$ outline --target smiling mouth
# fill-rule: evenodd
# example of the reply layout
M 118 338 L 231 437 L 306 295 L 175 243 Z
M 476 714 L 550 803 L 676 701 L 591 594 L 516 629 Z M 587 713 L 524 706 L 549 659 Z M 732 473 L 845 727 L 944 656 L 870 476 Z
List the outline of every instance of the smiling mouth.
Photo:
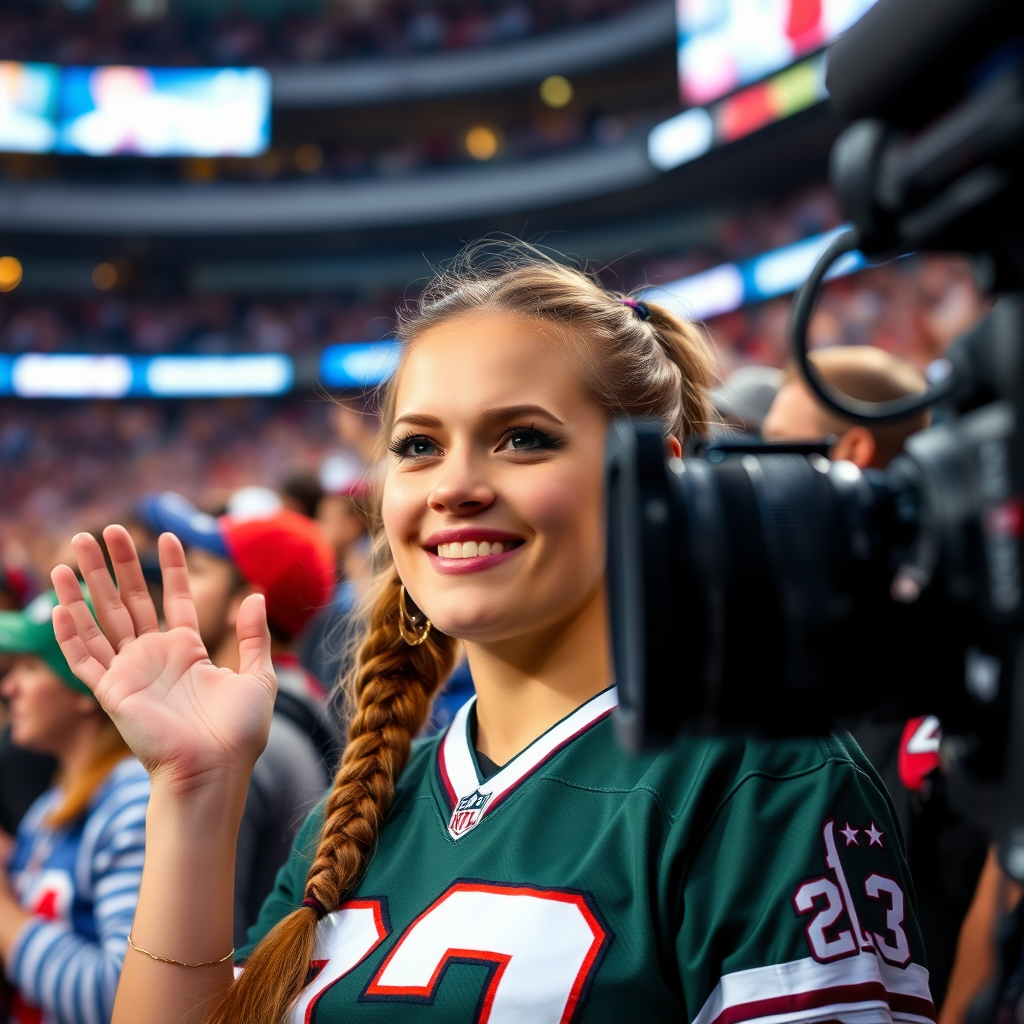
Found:
M 442 558 L 457 559 L 466 559 L 499 555 L 522 545 L 524 541 L 517 539 L 503 541 L 475 541 L 453 542 L 439 545 L 426 549 Z

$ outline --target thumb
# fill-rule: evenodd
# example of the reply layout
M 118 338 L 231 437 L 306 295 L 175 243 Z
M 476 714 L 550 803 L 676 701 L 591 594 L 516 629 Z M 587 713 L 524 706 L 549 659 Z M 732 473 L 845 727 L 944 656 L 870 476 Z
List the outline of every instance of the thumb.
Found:
M 238 611 L 236 625 L 240 659 L 240 674 L 248 674 L 258 677 L 276 690 L 276 680 L 271 657 L 271 640 L 267 619 L 265 598 L 262 594 L 254 593 L 245 598 Z

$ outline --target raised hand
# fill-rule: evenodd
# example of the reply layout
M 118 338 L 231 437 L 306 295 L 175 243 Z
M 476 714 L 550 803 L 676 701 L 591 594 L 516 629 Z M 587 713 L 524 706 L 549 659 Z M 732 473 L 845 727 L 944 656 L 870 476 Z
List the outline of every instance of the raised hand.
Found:
M 98 543 L 90 534 L 79 534 L 71 541 L 97 613 L 94 620 L 70 567 L 58 565 L 51 577 L 60 602 L 53 612 L 54 633 L 72 670 L 92 691 L 136 755 L 155 778 L 164 778 L 181 794 L 230 778 L 247 777 L 267 741 L 276 688 L 263 595 L 250 595 L 241 606 L 236 624 L 240 648 L 240 672 L 214 667 L 201 640 L 181 542 L 170 533 L 159 538 L 166 630 L 161 631 L 133 542 L 124 527 L 110 526 L 103 532 L 118 584 L 112 582 Z

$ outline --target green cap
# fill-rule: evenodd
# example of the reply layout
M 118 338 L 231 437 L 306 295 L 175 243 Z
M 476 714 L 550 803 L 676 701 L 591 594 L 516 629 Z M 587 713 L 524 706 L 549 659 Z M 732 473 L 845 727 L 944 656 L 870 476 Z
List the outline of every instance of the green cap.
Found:
M 86 694 L 91 694 L 89 688 L 75 677 L 58 645 L 51 620 L 52 610 L 59 602 L 54 590 L 36 597 L 22 612 L 0 612 L 0 654 L 33 655 L 43 660 L 67 687 Z M 82 589 L 90 608 L 92 608 L 84 583 Z

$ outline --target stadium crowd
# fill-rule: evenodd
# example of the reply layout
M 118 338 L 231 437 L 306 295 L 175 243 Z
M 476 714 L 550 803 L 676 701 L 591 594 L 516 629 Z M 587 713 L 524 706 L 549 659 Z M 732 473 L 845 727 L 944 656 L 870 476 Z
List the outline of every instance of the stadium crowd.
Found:
M 314 0 L 302 4 L 266 2 L 228 3 L 181 0 L 131 1 L 117 5 L 99 0 L 69 0 L 65 3 L 24 0 L 6 5 L 0 15 L 0 59 L 78 64 L 142 63 L 170 66 L 304 63 L 496 45 L 610 16 L 629 8 L 628 0 L 574 0 L 570 3 L 545 1 L 526 3 L 513 0 Z
M 236 617 L 248 593 L 266 594 L 279 692 L 270 743 L 252 778 L 236 856 L 235 943 L 241 946 L 303 815 L 326 785 L 342 742 L 344 715 L 327 697 L 347 659 L 348 623 L 369 576 L 366 500 L 378 425 L 372 394 L 268 400 L 0 402 L 0 469 L 6 498 L 0 506 L 0 655 L 9 729 L 0 745 L 0 837 L 16 880 L 41 857 L 58 870 L 92 873 L 92 887 L 64 894 L 44 886 L 0 896 L 0 946 L 19 1024 L 42 1006 L 60 1024 L 101 1024 L 108 1019 L 141 866 L 147 779 L 61 661 L 49 622 L 49 571 L 59 563 L 77 564 L 68 538 L 119 521 L 131 530 L 151 589 L 157 589 L 155 535 L 169 528 L 184 539 L 202 637 L 216 666 L 237 668 Z M 158 301 L 126 292 L 53 300 L 16 292 L 2 300 L 4 351 L 226 352 L 244 350 L 314 353 L 326 344 L 386 335 L 392 329 L 395 295 L 244 300 L 219 295 Z M 987 310 L 965 263 L 929 255 L 831 282 L 810 328 L 823 371 L 845 390 L 896 387 L 898 395 L 919 387 L 922 371 Z M 895 767 L 907 735 L 864 728 L 857 736 L 893 792 L 919 889 L 919 909 L 932 961 L 934 996 L 939 1000 L 954 969 L 957 935 L 986 852 L 984 841 L 947 807 L 937 760 L 912 787 Z M 747 367 L 760 367 L 761 406 L 742 426 L 775 439 L 829 437 L 835 454 L 868 468 L 882 466 L 900 445 L 822 415 L 785 366 L 787 300 L 779 299 L 714 318 L 707 325 L 725 387 L 717 392 L 720 413 L 731 420 L 730 387 Z M 833 227 L 838 219 L 828 198 L 817 192 L 801 196 L 781 212 L 724 220 L 713 245 L 682 257 L 621 261 L 603 271 L 607 286 L 625 291 L 699 272 L 724 260 L 739 261 Z M 959 1024 L 981 975 L 961 959 L 945 1024 Z M 432 729 L 447 721 L 473 690 L 464 664 L 437 702 Z M 89 927 L 80 932 L 64 920 L 60 899 L 74 899 Z M 282 583 L 278 567 L 306 566 Z M 41 976 L 34 967 L 43 960 L 59 965 Z M 75 987 L 89 999 L 64 995 Z
M 342 719 L 326 697 L 342 664 L 345 623 L 368 576 L 365 496 L 377 425 L 370 398 L 350 396 L 342 401 L 40 404 L 5 403 L 0 424 L 0 457 L 6 487 L 0 530 L 0 601 L 14 619 L 0 619 L 0 654 L 10 667 L 2 691 L 15 713 L 0 759 L 3 825 L 10 832 L 26 808 L 25 790 L 46 790 L 48 764 L 65 774 L 80 770 L 63 731 L 32 718 L 41 694 L 81 725 L 82 695 L 54 652 L 48 620 L 37 611 L 51 607 L 47 576 L 54 564 L 71 561 L 67 540 L 78 529 L 95 531 L 113 519 L 129 526 L 146 566 L 155 567 L 155 535 L 171 528 L 187 542 L 189 576 L 200 612 L 200 630 L 216 665 L 237 665 L 233 615 L 254 588 L 267 595 L 280 691 L 270 742 L 251 783 L 239 845 L 235 909 L 236 944 L 252 923 L 302 815 L 321 792 L 340 744 Z M 68 976 L 108 1014 L 130 917 L 119 902 L 104 899 L 105 886 L 137 887 L 147 783 L 124 749 L 106 742 L 105 718 L 87 718 L 93 761 L 105 766 L 74 805 L 65 787 L 48 790 L 22 820 L 11 863 L 16 874 L 41 848 L 81 865 L 110 865 L 91 891 L 74 894 L 94 915 L 96 934 L 72 936 L 53 908 L 58 892 L 24 892 L 17 941 L 4 951 L 19 1023 L 32 1006 L 50 1007 L 61 1024 L 96 1022 L 81 1000 L 61 1001 Z M 899 381 L 898 388 L 915 390 L 923 367 L 985 308 L 958 263 L 931 259 L 833 284 L 813 329 L 823 372 L 848 391 L 862 378 Z M 985 845 L 923 783 L 897 800 L 919 881 L 922 920 L 929 928 L 939 995 L 951 971 L 957 930 L 971 898 Z M 724 368 L 751 362 L 782 364 L 782 339 L 768 333 L 778 314 L 771 304 L 709 323 Z M 882 465 L 898 447 L 865 436 L 865 429 L 821 420 L 820 434 L 838 437 L 835 453 L 865 466 Z M 772 438 L 805 437 L 807 430 L 792 376 L 775 379 L 778 399 L 767 412 L 764 432 Z M 908 782 L 895 772 L 900 730 L 881 739 L 869 730 L 859 737 L 896 793 Z M 444 722 L 473 690 L 463 668 L 439 703 L 436 722 Z M 938 839 L 962 867 L 954 880 L 930 870 Z M 281 583 L 275 569 L 284 560 L 306 566 L 306 576 Z M 53 758 L 49 763 L 10 744 L 21 734 Z M 108 849 L 107 823 L 115 818 L 125 824 L 117 850 Z M 32 968 L 44 956 L 63 966 L 40 978 Z M 874 318 L 857 319 L 850 311 L 867 307 Z M 65 841 L 65 821 L 79 822 Z M 857 344 L 875 340 L 886 353 Z M 0 891 L 0 934 L 6 912 Z

